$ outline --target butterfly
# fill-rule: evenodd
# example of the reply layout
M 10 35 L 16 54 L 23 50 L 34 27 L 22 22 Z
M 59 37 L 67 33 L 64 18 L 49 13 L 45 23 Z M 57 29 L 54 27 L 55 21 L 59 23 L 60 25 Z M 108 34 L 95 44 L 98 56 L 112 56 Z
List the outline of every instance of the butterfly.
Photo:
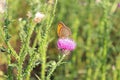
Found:
M 64 24 L 63 22 L 59 22 L 58 25 L 57 29 L 57 33 L 60 39 L 61 38 L 68 38 L 71 34 L 71 29 Z

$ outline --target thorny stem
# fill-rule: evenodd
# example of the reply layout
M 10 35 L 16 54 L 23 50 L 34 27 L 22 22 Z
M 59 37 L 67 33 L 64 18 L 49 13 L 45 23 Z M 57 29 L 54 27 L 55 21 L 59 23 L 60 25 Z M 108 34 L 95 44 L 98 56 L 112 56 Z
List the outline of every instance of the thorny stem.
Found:
M 34 29 L 35 26 L 31 24 L 30 26 L 31 26 L 30 30 L 28 31 L 28 37 L 26 38 L 26 41 L 25 44 L 23 45 L 23 48 L 21 50 L 19 54 L 19 60 L 18 60 L 18 80 L 22 80 L 23 77 L 23 74 L 22 74 L 22 68 L 24 68 L 22 66 L 26 56 L 28 54 L 29 44 L 30 44 L 30 38 L 34 30 Z M 31 25 L 32 25 L 32 26 Z
M 55 5 L 53 9 L 53 13 L 52 18 L 50 14 L 48 17 L 47 24 L 46 28 L 45 35 L 42 40 L 40 50 L 42 63 L 41 74 L 41 79 L 44 80 L 45 80 L 45 75 L 46 61 L 46 56 L 47 46 L 48 42 L 47 41 L 48 37 L 48 33 L 49 29 L 50 28 L 54 18 L 55 14 L 56 7 L 57 3 L 57 0 L 56 0 Z
M 52 68 L 50 72 L 47 77 L 47 80 L 50 80 L 50 78 L 53 72 L 55 71 L 56 67 L 60 65 L 64 58 L 65 58 L 66 54 L 64 54 L 61 58 Z
M 47 47 L 44 46 L 40 49 L 42 49 L 41 54 L 42 63 L 42 67 L 41 76 L 42 80 L 45 80 L 45 74 L 46 62 L 46 49 L 43 49 Z
M 109 9 L 109 0 L 106 0 L 102 2 L 103 4 L 104 13 L 103 18 L 103 26 L 102 24 L 103 28 L 103 32 L 104 30 L 103 36 L 104 34 L 103 39 L 103 61 L 102 72 L 103 72 L 102 76 L 102 80 L 106 80 L 106 60 L 108 49 L 107 50 L 108 42 L 108 29 L 107 31 L 109 24 L 108 26 L 109 19 L 108 21 Z

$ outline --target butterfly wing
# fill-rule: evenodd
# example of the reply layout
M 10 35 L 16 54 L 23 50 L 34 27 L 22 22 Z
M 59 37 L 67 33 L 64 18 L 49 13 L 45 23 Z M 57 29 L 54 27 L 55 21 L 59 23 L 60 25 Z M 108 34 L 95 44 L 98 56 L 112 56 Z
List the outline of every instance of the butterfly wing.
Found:
M 71 36 L 71 31 L 69 27 L 65 26 L 64 23 L 60 22 L 58 25 L 57 33 L 58 33 L 59 38 L 65 38 L 69 37 L 70 34 Z
M 57 32 L 58 36 L 60 36 L 60 32 L 63 26 L 61 23 L 59 23 L 57 28 Z

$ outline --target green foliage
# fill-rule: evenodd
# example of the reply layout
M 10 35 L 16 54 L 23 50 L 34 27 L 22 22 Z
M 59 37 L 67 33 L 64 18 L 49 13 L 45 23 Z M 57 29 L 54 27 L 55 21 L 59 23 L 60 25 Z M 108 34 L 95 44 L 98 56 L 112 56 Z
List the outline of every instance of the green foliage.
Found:
M 8 8 L 5 14 L 0 14 L 0 20 L 2 20 L 0 23 L 0 53 L 5 53 L 7 60 L 8 68 L 7 77 L 10 80 L 15 80 L 13 79 L 21 80 L 25 79 L 26 80 L 51 80 L 106 80 L 120 80 L 120 43 L 119 39 L 120 33 L 120 26 L 119 22 L 120 20 L 119 16 L 120 12 L 120 7 L 118 7 L 118 0 L 100 0 L 100 2 L 95 2 L 98 0 L 57 0 L 52 0 L 55 2 L 52 4 L 48 3 L 49 0 L 17 0 L 13 1 L 11 0 L 7 0 Z M 59 52 L 56 47 L 57 35 L 57 25 L 60 21 L 64 22 L 67 26 L 71 28 L 72 34 L 71 38 L 75 40 L 77 44 L 77 48 L 68 56 L 63 55 L 60 59 L 57 57 Z M 45 14 L 45 18 L 41 22 L 37 24 L 34 21 L 35 13 L 39 11 Z M 36 73 L 33 74 L 36 76 L 32 76 L 31 73 L 38 65 L 41 65 Z M 29 10 L 33 16 L 29 19 L 26 15 Z M 11 56 L 15 57 L 15 61 L 13 64 L 11 61 Z M 17 73 L 14 75 L 12 71 L 17 68 Z M 63 65 L 63 61 L 64 57 L 67 63 Z M 29 62 L 25 62 L 27 56 L 29 56 L 28 61 Z M 17 19 L 22 18 L 21 21 Z M 15 50 L 17 47 L 19 50 Z M 33 36 L 35 38 L 32 40 Z M 58 66 L 62 64 L 62 66 Z
M 36 22 L 34 17 L 37 17 L 35 16 L 29 15 L 28 20 L 27 18 L 23 19 L 19 19 L 19 24 L 16 25 L 20 27 L 19 30 L 19 37 L 21 42 L 20 51 L 18 52 L 15 51 L 10 43 L 9 30 L 9 28 L 8 28 L 12 22 L 11 22 L 14 16 L 12 16 L 11 11 L 9 7 L 8 8 L 6 12 L 6 17 L 4 21 L 4 26 L 1 26 L 1 33 L 3 40 L 3 42 L 5 42 L 9 51 L 7 51 L 8 55 L 8 78 L 9 80 L 13 80 L 14 79 L 14 75 L 16 75 L 15 78 L 15 79 L 20 80 L 24 80 L 22 79 L 29 80 L 30 78 L 31 72 L 35 66 L 36 67 L 39 64 L 41 64 L 41 71 L 39 71 L 41 76 L 41 79 L 44 80 L 45 80 L 46 66 L 46 54 L 48 43 L 48 32 L 50 28 L 53 21 L 54 15 L 55 15 L 55 11 L 57 3 L 57 0 L 56 0 L 55 5 L 51 5 L 51 4 L 46 5 L 46 3 L 41 3 L 39 0 L 28 7 L 32 8 L 30 7 L 34 5 L 35 9 L 30 10 L 33 12 L 30 14 L 37 12 L 39 12 L 39 6 L 35 6 L 36 2 L 38 4 L 42 4 L 46 11 L 44 11 L 46 18 L 43 20 L 47 23 L 42 22 L 40 23 Z M 31 44 L 31 38 L 33 33 L 36 33 L 35 40 L 33 42 L 33 46 L 29 45 Z M 12 75 L 12 72 L 15 67 L 17 70 L 17 74 L 16 74 Z M 12 55 L 15 59 L 15 63 L 11 63 L 11 57 Z M 27 55 L 28 56 L 29 56 L 28 60 L 28 64 L 26 63 L 24 63 Z M 36 19 L 42 21 L 42 18 L 38 19 L 39 17 Z M 48 73 L 49 77 L 50 77 L 50 74 L 52 73 Z M 3 48 L 1 48 L 1 51 L 3 51 Z M 7 2 L 9 6 L 9 4 L 8 0 Z M 45 26 L 47 27 L 43 27 L 43 25 Z M 20 1 L 16 2 L 17 3 Z M 25 69 L 24 67 L 25 64 Z M 11 66 L 12 65 L 14 66 Z

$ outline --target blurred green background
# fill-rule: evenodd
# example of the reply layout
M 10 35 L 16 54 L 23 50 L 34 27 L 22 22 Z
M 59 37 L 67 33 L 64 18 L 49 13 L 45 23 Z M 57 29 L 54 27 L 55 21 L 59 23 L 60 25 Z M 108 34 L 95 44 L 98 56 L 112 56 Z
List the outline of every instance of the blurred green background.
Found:
M 67 63 L 62 65 L 57 68 L 53 75 L 53 80 L 120 80 L 120 23 L 119 25 L 120 17 L 119 18 L 120 11 L 120 7 L 116 6 L 118 5 L 117 0 L 107 0 L 109 3 L 108 16 L 108 20 L 107 18 L 108 25 L 107 27 L 103 26 L 102 25 L 104 13 L 104 10 L 102 2 L 96 2 L 102 0 L 58 0 L 58 2 L 54 19 L 54 21 L 51 27 L 49 34 L 49 39 L 53 39 L 52 40 L 49 45 L 47 53 L 48 58 L 48 62 L 50 60 L 58 60 L 59 51 L 58 51 L 56 43 L 58 38 L 57 33 L 57 25 L 60 21 L 64 22 L 67 26 L 71 28 L 72 33 L 72 37 L 75 41 L 77 45 L 76 49 L 72 52 L 71 53 L 65 60 Z M 8 4 L 9 9 L 9 13 L 10 19 L 14 20 L 13 21 L 10 25 L 9 30 L 12 36 L 11 40 L 10 40 L 15 50 L 19 51 L 20 45 L 19 37 L 18 36 L 19 30 L 19 26 L 18 19 L 20 18 L 24 18 L 28 17 L 26 15 L 28 11 L 31 11 L 31 9 L 37 10 L 35 5 L 42 6 L 42 4 L 38 4 L 36 3 L 40 0 L 7 0 L 9 1 L 9 6 Z M 7 63 L 6 54 L 2 53 L 0 55 L 0 76 L 1 80 L 2 80 L 3 75 L 6 74 L 6 68 L 4 67 Z M 0 38 L 0 45 L 1 47 L 4 43 Z M 50 0 L 41 0 L 44 3 L 48 3 L 46 2 Z M 41 6 L 39 10 L 39 12 L 43 10 Z M 53 1 L 53 6 L 55 0 L 51 0 L 49 1 Z M 106 54 L 104 54 L 105 52 L 106 50 Z M 103 42 L 106 41 L 106 43 Z M 33 5 L 32 7 L 30 6 Z

